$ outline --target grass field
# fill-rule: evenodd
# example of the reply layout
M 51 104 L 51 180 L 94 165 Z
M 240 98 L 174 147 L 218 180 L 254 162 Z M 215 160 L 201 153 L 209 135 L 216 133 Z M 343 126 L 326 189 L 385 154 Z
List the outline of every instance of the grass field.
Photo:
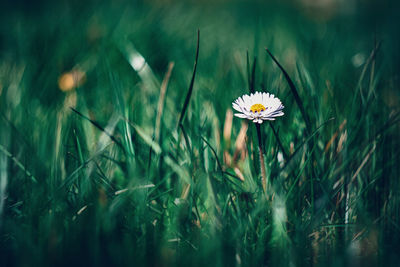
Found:
M 32 2 L 20 0 L 0 3 L 0 266 L 338 266 L 398 266 L 400 262 L 400 123 L 400 53 L 399 22 L 396 18 L 399 5 L 390 1 L 212 1 L 59 1 Z M 285 116 L 261 124 L 261 140 L 257 137 L 256 124 L 233 116 L 232 101 L 252 90 L 270 92 L 282 100 Z M 266 168 L 267 191 L 263 192 L 261 164 Z M 261 141 L 264 160 L 260 162 L 258 150 Z

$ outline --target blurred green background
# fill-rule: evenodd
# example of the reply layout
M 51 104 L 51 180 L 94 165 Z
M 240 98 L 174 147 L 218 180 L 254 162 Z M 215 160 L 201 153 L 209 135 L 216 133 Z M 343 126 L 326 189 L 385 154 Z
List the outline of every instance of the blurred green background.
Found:
M 399 4 L 395 1 L 351 0 L 215 1 L 150 1 L 38 1 L 19 0 L 0 2 L 0 266 L 120 266 L 124 265 L 155 266 L 396 266 L 400 263 L 400 169 L 398 165 L 400 148 L 400 81 Z M 285 115 L 272 123 L 263 123 L 261 129 L 268 184 L 267 195 L 262 191 L 255 125 L 232 116 L 231 102 L 252 88 L 272 93 L 283 101 Z M 282 71 L 265 51 L 269 49 L 289 75 L 295 87 L 290 87 Z M 200 31 L 199 54 L 193 88 L 190 84 L 194 70 L 198 29 Z

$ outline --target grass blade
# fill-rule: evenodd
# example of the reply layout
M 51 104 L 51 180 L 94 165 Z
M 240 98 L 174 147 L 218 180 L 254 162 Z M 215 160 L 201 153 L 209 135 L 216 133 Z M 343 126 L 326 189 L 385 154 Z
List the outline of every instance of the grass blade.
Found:
M 191 160 L 193 160 L 193 154 L 189 139 L 189 138 L 182 124 L 179 125 L 179 126 L 182 132 L 186 145 L 187 148 L 189 152 Z
M 100 124 L 95 121 L 92 120 L 84 115 L 83 114 L 72 107 L 70 107 L 70 109 L 83 118 L 87 120 L 93 124 L 93 125 L 101 131 L 103 132 L 113 141 L 125 152 L 126 152 L 124 147 L 119 140 L 118 140 L 111 134 L 106 131 Z
M 165 100 L 165 96 L 171 74 L 174 67 L 174 62 L 170 62 L 168 66 L 168 69 L 163 80 L 162 85 L 161 83 L 160 94 L 158 104 L 156 120 L 155 131 L 155 138 L 156 142 L 159 142 L 160 135 L 161 119 L 163 111 Z
M 335 119 L 333 118 L 331 118 L 327 120 L 319 126 L 317 128 L 313 133 L 308 136 L 306 140 L 303 141 L 289 158 L 287 162 L 283 168 L 284 169 L 286 168 L 299 151 L 300 151 L 304 144 L 308 143 L 322 128 L 324 126 L 329 122 Z
M 211 150 L 216 160 L 218 167 L 221 172 L 222 173 L 223 173 L 223 169 L 219 159 L 215 150 L 203 136 L 201 136 L 201 138 Z
M 197 39 L 197 43 L 196 54 L 195 58 L 193 74 L 191 80 L 187 94 L 184 102 L 180 116 L 178 123 L 178 127 L 182 122 L 188 106 L 192 94 L 194 83 L 195 77 L 196 75 L 197 65 L 199 53 L 200 34 L 200 30 L 198 30 Z
M 0 151 L 1 151 L 15 163 L 21 170 L 25 172 L 26 176 L 31 178 L 33 182 L 37 183 L 38 182 L 37 180 L 31 172 L 27 170 L 25 166 L 14 156 L 7 150 L 4 146 L 0 145 Z
M 304 108 L 303 103 L 293 82 L 287 72 L 272 54 L 269 50 L 270 49 L 266 48 L 267 53 L 269 54 L 272 59 L 283 73 L 288 83 L 292 93 L 299 108 L 303 118 L 306 124 L 306 126 L 308 133 L 311 133 L 311 124 L 308 116 Z
M 250 63 L 248 49 L 246 52 L 246 67 L 248 82 L 248 86 L 250 93 L 254 93 L 251 90 L 252 86 L 251 85 L 250 68 Z
M 256 57 L 254 57 L 254 62 L 253 60 L 252 69 L 250 73 L 250 65 L 249 54 L 247 50 L 246 52 L 246 67 L 248 80 L 248 84 L 249 92 L 251 93 L 255 93 L 255 79 L 256 61 Z
M 365 74 L 368 67 L 375 58 L 376 52 L 380 49 L 381 43 L 380 41 L 374 48 L 371 53 L 364 66 L 359 79 L 357 86 L 357 88 L 360 92 L 361 99 L 363 104 L 364 104 L 365 100 L 362 87 L 362 82 L 364 79 Z
M 256 60 L 257 60 L 255 56 L 254 59 L 252 69 L 251 76 L 250 91 L 253 93 L 255 93 L 255 78 L 256 64 Z
M 283 154 L 283 156 L 285 160 L 286 161 L 287 161 L 289 157 L 284 148 L 282 144 L 278 134 L 273 125 L 270 121 L 269 124 L 277 141 L 279 147 Z

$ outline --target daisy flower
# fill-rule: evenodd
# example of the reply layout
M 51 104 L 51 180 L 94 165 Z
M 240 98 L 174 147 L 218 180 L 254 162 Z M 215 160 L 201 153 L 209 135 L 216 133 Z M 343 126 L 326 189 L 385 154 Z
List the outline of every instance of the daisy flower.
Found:
M 263 92 L 255 92 L 254 94 L 250 94 L 250 96 L 246 94 L 241 97 L 237 98 L 232 104 L 233 108 L 240 113 L 235 113 L 234 115 L 240 118 L 245 118 L 251 120 L 255 123 L 261 124 L 264 120 L 275 120 L 275 117 L 283 116 L 284 114 L 282 111 L 284 107 L 281 102 L 279 98 L 277 98 L 272 94 L 267 93 Z

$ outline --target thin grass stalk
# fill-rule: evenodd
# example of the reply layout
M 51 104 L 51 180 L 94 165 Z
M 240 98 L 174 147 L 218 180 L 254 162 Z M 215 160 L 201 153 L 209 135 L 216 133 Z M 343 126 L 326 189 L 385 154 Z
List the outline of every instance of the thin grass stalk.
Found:
M 103 132 L 116 144 L 120 147 L 125 154 L 127 152 L 125 148 L 119 140 L 111 133 L 110 133 L 98 123 L 96 121 L 92 120 L 77 110 L 72 107 L 69 108 L 81 117 L 85 119 L 91 123 L 98 129 Z
M 289 158 L 289 157 L 284 148 L 278 134 L 270 120 L 269 124 L 277 141 L 277 143 L 279 147 L 282 152 L 283 156 L 286 162 Z
M 194 65 L 193 72 L 191 80 L 187 94 L 185 98 L 184 102 L 180 115 L 178 123 L 177 128 L 179 128 L 179 125 L 183 122 L 184 116 L 186 112 L 192 93 L 195 79 L 196 75 L 197 66 L 199 54 L 200 34 L 200 30 L 198 30 L 197 35 L 197 44 L 195 60 Z
M 156 120 L 155 131 L 155 138 L 156 142 L 159 142 L 160 137 L 161 119 L 163 111 L 166 93 L 166 92 L 171 74 L 174 66 L 174 62 L 170 62 L 168 66 L 168 69 L 163 80 L 162 85 L 161 83 L 160 94 L 158 104 Z
M 282 72 L 287 81 L 292 93 L 299 108 L 303 118 L 306 124 L 306 129 L 308 134 L 312 133 L 311 128 L 311 123 L 307 113 L 306 112 L 303 103 L 293 82 L 290 77 L 286 71 L 283 67 L 272 54 L 267 47 L 266 50 L 269 55 Z
M 25 165 L 12 154 L 2 145 L 0 143 L 0 151 L 4 153 L 7 157 L 13 161 L 16 166 L 17 166 L 24 172 L 27 177 L 31 178 L 34 183 L 36 183 L 38 182 L 34 175 L 28 170 L 26 169 Z
M 259 153 L 260 165 L 262 180 L 262 185 L 264 193 L 266 194 L 266 188 L 267 184 L 266 179 L 266 172 L 264 162 L 264 156 L 262 146 L 262 140 L 261 135 L 260 124 L 256 124 L 257 136 L 258 137 Z

